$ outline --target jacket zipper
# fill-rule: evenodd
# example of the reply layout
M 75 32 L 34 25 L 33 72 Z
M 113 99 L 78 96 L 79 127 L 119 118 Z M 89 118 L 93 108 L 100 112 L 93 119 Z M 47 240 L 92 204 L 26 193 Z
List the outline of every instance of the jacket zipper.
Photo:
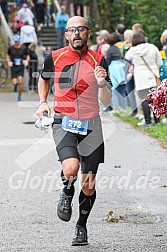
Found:
M 79 102 L 77 88 L 76 90 L 78 80 L 79 70 L 82 56 L 82 54 L 78 56 L 80 57 L 80 58 L 78 62 L 78 66 L 76 78 L 75 92 L 76 94 L 76 100 L 78 111 L 78 120 L 80 120 L 80 115 Z

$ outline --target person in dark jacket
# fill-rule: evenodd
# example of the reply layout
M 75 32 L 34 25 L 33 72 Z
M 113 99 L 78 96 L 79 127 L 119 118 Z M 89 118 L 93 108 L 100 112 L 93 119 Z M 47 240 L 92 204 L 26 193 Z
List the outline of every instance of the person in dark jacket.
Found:
M 40 31 L 42 26 L 44 25 L 45 14 L 47 9 L 47 1 L 45 0 L 30 0 L 30 5 L 31 3 L 32 8 L 34 8 L 36 17 L 37 25 L 37 30 Z

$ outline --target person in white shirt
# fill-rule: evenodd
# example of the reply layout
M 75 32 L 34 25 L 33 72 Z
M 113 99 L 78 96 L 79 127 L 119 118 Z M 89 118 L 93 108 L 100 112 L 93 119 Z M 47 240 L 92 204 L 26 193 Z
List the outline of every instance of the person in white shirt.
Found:
M 127 52 L 125 55 L 125 59 L 129 61 L 131 61 L 134 66 L 134 71 L 135 87 L 138 94 L 142 102 L 142 107 L 144 115 L 145 122 L 141 124 L 139 122 L 138 126 L 148 127 L 152 126 L 151 121 L 151 113 L 149 105 L 149 101 L 146 99 L 150 89 L 158 84 L 156 81 L 159 76 L 159 71 L 161 64 L 162 66 L 162 61 L 161 56 L 157 47 L 154 45 L 146 42 L 145 36 L 141 33 L 135 33 L 132 38 L 132 46 Z M 154 121 L 155 123 L 159 123 L 159 118 L 154 117 Z
M 29 9 L 27 4 L 25 2 L 22 6 L 22 7 L 18 12 L 18 19 L 21 19 L 24 24 L 26 21 L 31 25 L 34 25 L 34 16 L 33 12 Z
M 20 33 L 20 43 L 25 45 L 28 49 L 28 46 L 32 43 L 37 44 L 37 35 L 35 31 L 35 27 L 31 25 L 28 25 L 30 24 L 26 21 L 22 27 L 21 26 Z

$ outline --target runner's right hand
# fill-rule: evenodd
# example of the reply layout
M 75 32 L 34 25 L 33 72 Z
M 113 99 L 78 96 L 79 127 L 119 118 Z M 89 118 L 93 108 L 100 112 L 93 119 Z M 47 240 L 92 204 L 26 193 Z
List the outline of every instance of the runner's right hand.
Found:
M 11 61 L 9 61 L 8 64 L 9 67 L 13 67 L 13 62 Z
M 51 114 L 51 110 L 48 104 L 46 103 L 48 102 L 44 102 L 40 104 L 36 112 L 36 116 L 37 115 L 39 119 L 42 119 L 44 115 L 44 111 L 45 113 L 47 110 L 48 116 L 49 118 Z

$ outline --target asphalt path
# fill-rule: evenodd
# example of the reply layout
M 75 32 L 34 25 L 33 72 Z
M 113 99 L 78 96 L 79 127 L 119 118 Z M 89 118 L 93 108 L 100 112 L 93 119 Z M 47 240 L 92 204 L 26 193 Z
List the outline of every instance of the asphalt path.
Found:
M 52 137 L 52 130 L 42 131 L 34 127 L 36 109 L 38 105 L 38 94 L 23 93 L 23 102 L 17 103 L 17 93 L 0 93 L 0 210 L 0 251 L 5 252 L 55 252 L 82 251 L 95 252 L 99 251 L 118 252 L 167 252 L 167 150 L 161 148 L 158 141 L 140 132 L 112 115 L 106 114 L 101 114 L 103 126 L 106 152 L 104 164 L 100 165 L 97 177 L 97 199 L 90 215 L 87 226 L 88 230 L 89 245 L 84 247 L 71 247 L 71 241 L 74 236 L 76 221 L 78 217 L 78 197 L 80 189 L 79 178 L 76 184 L 76 190 L 73 202 L 73 214 L 69 223 L 60 222 L 56 214 L 57 203 L 62 186 L 59 176 L 61 167 L 55 151 L 55 147 Z M 53 96 L 49 95 L 50 106 L 53 106 Z

